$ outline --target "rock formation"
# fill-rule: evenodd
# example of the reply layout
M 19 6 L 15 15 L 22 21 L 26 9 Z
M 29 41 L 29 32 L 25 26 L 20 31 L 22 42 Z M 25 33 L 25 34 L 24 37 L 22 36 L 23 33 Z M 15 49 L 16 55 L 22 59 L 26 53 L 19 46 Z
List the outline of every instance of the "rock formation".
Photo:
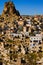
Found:
M 6 2 L 4 6 L 4 9 L 1 16 L 4 18 L 4 21 L 9 21 L 7 20 L 12 21 L 15 19 L 19 19 L 17 18 L 21 15 L 20 14 L 18 10 L 17 11 L 14 4 L 12 3 L 14 2 Z
M 20 14 L 18 10 L 17 11 L 14 4 L 12 3 L 14 2 L 6 2 L 4 6 L 4 9 L 2 15 L 5 14 L 7 14 L 11 15 L 16 14 L 18 17 Z

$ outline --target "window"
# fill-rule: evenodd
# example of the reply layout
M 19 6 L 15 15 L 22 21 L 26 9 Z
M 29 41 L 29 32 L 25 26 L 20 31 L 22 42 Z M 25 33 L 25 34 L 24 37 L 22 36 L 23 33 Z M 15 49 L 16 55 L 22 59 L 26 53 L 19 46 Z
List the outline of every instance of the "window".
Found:
M 8 13 L 6 16 L 8 17 Z
M 1 63 L 0 61 L 0 65 L 3 65 L 2 61 Z
M 32 45 L 35 46 L 35 44 Z
M 38 42 L 38 40 L 34 40 L 33 42 Z
M 35 38 L 34 37 L 34 39 L 35 39 Z
M 32 42 L 31 39 L 30 42 Z
M 26 62 L 24 58 L 21 58 L 21 63 L 26 63 Z
M 41 44 L 40 40 L 39 43 L 40 44 Z

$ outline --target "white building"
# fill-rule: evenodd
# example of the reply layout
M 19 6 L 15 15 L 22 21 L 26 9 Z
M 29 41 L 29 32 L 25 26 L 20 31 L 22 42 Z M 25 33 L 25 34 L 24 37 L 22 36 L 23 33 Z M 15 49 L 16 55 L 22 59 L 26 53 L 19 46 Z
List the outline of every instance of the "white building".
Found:
M 38 42 L 41 41 L 42 43 L 42 36 L 30 36 L 30 39 L 31 43 L 36 42 L 40 43 Z
M 30 50 L 38 51 L 39 49 L 39 44 L 37 43 L 42 42 L 42 37 L 40 36 L 30 36 L 30 46 L 29 44 Z
M 18 35 L 21 39 L 22 38 L 22 34 L 11 33 L 10 35 L 12 35 L 14 37 L 18 37 Z

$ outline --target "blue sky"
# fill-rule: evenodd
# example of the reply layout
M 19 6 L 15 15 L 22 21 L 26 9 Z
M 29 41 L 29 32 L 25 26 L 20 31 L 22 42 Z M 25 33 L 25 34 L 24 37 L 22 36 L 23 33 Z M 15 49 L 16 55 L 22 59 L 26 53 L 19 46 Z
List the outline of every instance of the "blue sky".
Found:
M 13 1 L 15 5 L 17 10 L 19 10 L 20 14 L 23 15 L 34 15 L 39 14 L 37 15 L 42 14 L 43 14 L 43 0 L 10 0 Z M 9 0 L 0 0 L 0 15 L 2 12 L 4 7 L 4 3 Z

